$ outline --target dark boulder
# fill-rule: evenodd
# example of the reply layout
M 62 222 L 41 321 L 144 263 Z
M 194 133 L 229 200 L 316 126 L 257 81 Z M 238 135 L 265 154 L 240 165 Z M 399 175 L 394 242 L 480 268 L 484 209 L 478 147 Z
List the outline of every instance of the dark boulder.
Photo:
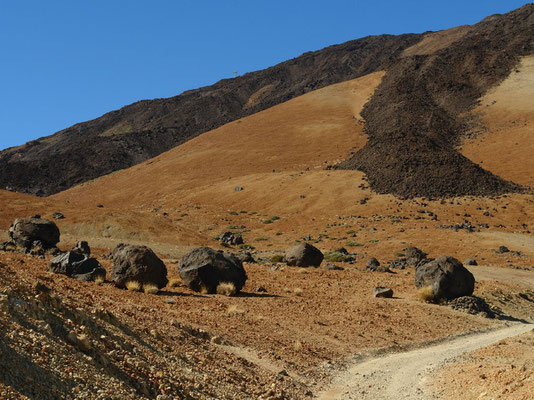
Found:
M 310 266 L 319 267 L 324 258 L 323 253 L 318 249 L 312 245 L 308 243 L 302 243 L 293 247 L 286 252 L 285 256 L 285 260 L 288 266 L 296 266 L 305 267 Z
M 54 248 L 60 239 L 60 232 L 56 224 L 51 221 L 39 218 L 32 217 L 26 218 L 16 219 L 10 227 L 8 232 L 9 236 L 14 243 L 24 249 L 31 250 L 32 244 L 36 241 L 40 241 L 44 249 Z
M 217 287 L 220 283 L 233 283 L 236 293 L 240 291 L 247 280 L 247 276 L 241 261 L 234 255 L 230 253 L 221 251 L 217 251 L 207 247 L 201 247 L 195 249 L 183 257 L 178 265 L 178 272 L 181 277 L 189 288 L 197 292 L 205 291 L 208 293 L 216 293 Z
M 442 256 L 434 260 L 416 267 L 415 272 L 415 285 L 419 288 L 431 286 L 435 297 L 439 298 L 451 299 L 463 296 L 469 296 L 473 293 L 475 282 L 474 276 L 455 258 L 448 256 Z
M 234 234 L 233 232 L 223 232 L 219 237 L 219 239 L 222 244 L 234 246 L 235 245 L 239 245 L 244 243 L 242 236 L 238 234 Z
M 90 256 L 91 251 L 87 241 L 78 241 L 71 251 L 77 252 L 88 257 Z
M 50 262 L 49 271 L 56 273 L 63 274 L 76 279 L 86 281 L 93 281 L 98 276 L 103 276 L 105 279 L 106 271 L 95 258 L 88 258 L 78 252 L 70 251 L 53 258 Z
M 111 276 L 114 282 L 117 287 L 124 287 L 128 281 L 136 281 L 142 284 L 154 284 L 160 289 L 166 286 L 168 282 L 167 275 L 167 269 L 162 260 L 158 258 L 154 252 L 146 246 L 136 245 L 118 244 L 112 253 L 113 263 L 113 267 L 111 272 Z

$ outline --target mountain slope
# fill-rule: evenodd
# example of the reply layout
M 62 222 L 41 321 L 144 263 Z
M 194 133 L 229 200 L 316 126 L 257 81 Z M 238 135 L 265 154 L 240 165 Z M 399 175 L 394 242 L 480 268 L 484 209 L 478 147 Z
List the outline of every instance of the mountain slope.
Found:
M 534 5 L 530 4 L 503 16 L 492 16 L 475 25 L 448 46 L 432 53 L 404 57 L 390 68 L 372 99 L 362 111 L 369 140 L 365 147 L 349 159 L 336 167 L 344 169 L 357 169 L 366 173 L 372 188 L 380 193 L 392 193 L 403 197 L 423 196 L 434 197 L 472 195 L 490 195 L 521 190 L 519 185 L 506 181 L 477 165 L 459 153 L 456 147 L 460 140 L 472 127 L 473 121 L 469 112 L 477 105 L 478 99 L 490 89 L 504 80 L 520 62 L 521 56 L 534 54 Z
M 94 120 L 78 124 L 52 135 L 0 152 L 0 188 L 9 188 L 16 191 L 46 196 L 114 171 L 135 165 L 187 141 L 194 137 L 232 121 L 268 108 L 308 92 L 336 83 L 356 78 L 385 68 L 402 54 L 403 50 L 418 42 L 423 35 L 410 34 L 398 36 L 387 35 L 363 38 L 309 53 L 265 70 L 249 73 L 235 79 L 223 80 L 211 86 L 189 91 L 172 98 L 138 102 L 107 114 Z

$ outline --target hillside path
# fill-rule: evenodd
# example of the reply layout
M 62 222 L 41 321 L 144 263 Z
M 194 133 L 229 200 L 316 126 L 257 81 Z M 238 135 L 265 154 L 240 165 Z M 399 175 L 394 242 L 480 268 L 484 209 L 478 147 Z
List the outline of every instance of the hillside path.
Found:
M 435 398 L 425 385 L 431 372 L 452 361 L 459 355 L 485 347 L 504 339 L 525 333 L 533 329 L 534 325 L 530 324 L 513 324 L 497 330 L 460 337 L 438 344 L 406 352 L 392 354 L 364 360 L 355 364 L 335 378 L 331 386 L 317 396 L 318 400 L 353 399 L 363 400 L 370 399 L 393 400 L 408 399 L 423 400 Z

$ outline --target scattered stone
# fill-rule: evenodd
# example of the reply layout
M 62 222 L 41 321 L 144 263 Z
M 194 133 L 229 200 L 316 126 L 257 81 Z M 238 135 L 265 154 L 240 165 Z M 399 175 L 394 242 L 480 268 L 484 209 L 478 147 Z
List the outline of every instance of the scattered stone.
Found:
M 508 253 L 511 251 L 505 246 L 500 246 L 498 250 L 496 252 L 500 254 Z
M 183 257 L 178 265 L 178 273 L 190 289 L 199 292 L 216 293 L 217 286 L 221 283 L 231 283 L 235 286 L 236 293 L 240 291 L 247 280 L 247 276 L 242 263 L 236 256 L 230 253 L 221 251 L 216 251 L 207 247 L 200 247 L 192 251 Z
M 421 263 L 427 261 L 427 253 L 416 247 L 412 246 L 411 246 L 404 249 L 402 250 L 404 251 L 407 265 L 412 266 L 416 266 Z
M 476 260 L 472 258 L 467 258 L 464 263 L 464 265 L 475 266 L 479 265 L 478 264 Z
M 255 263 L 257 262 L 254 258 L 250 252 L 245 251 L 241 251 L 236 255 L 238 259 L 242 262 L 251 263 Z
M 258 286 L 254 291 L 260 293 L 264 293 L 268 291 L 262 286 Z
M 74 251 L 70 251 L 53 258 L 50 262 L 49 271 L 56 273 L 63 274 L 78 280 L 87 281 L 94 281 L 96 277 L 101 276 L 106 277 L 106 271 L 95 258 L 88 258 L 82 254 Z
M 243 187 L 237 186 L 235 188 L 236 193 L 237 192 L 239 192 L 243 190 Z
M 379 261 L 375 258 L 374 257 L 370 259 L 369 259 L 367 264 L 366 266 L 366 270 L 373 272 L 393 273 L 387 265 L 381 265 Z
M 375 287 L 373 291 L 374 298 L 375 297 L 390 298 L 393 296 L 393 291 L 391 288 L 381 287 Z
M 470 296 L 473 292 L 475 283 L 475 279 L 471 272 L 466 269 L 457 259 L 449 256 L 442 256 L 434 260 L 416 267 L 415 272 L 415 285 L 419 288 L 431 286 L 435 297 L 439 299 L 443 298 L 447 299 L 451 299 L 464 296 Z
M 380 266 L 380 262 L 375 258 L 374 257 L 370 259 L 369 259 L 367 263 L 367 269 L 375 269 Z
M 78 241 L 71 251 L 80 253 L 81 254 L 89 258 L 91 251 L 87 241 Z
M 125 287 L 126 282 L 131 281 L 138 281 L 141 285 L 150 283 L 155 285 L 160 289 L 164 288 L 168 283 L 166 266 L 156 255 L 151 249 L 145 246 L 137 245 L 129 245 L 120 243 L 113 251 L 113 266 L 111 276 L 117 287 Z
M 318 249 L 312 245 L 308 243 L 301 243 L 288 250 L 285 255 L 286 264 L 290 266 L 295 266 L 306 267 L 310 266 L 319 267 L 324 258 L 323 253 Z
M 223 244 L 229 245 L 233 246 L 243 244 L 244 242 L 242 236 L 239 234 L 235 234 L 232 232 L 227 232 L 229 231 L 222 233 L 219 237 L 219 241 Z
M 63 214 L 60 212 L 54 212 L 52 216 L 53 216 L 54 219 L 59 219 L 57 220 L 63 219 L 65 218 Z
M 342 247 L 340 248 L 339 248 L 333 251 L 339 253 L 346 255 L 349 255 L 349 253 L 346 248 Z
M 447 304 L 456 310 L 464 311 L 470 314 L 479 315 L 483 316 L 487 318 L 495 318 L 495 313 L 491 309 L 484 299 L 476 296 L 462 296 L 449 301 Z
M 344 268 L 335 264 L 329 263 L 324 266 L 325 271 L 326 270 L 340 270 L 338 271 L 344 270 Z
M 466 222 L 461 224 L 445 225 L 440 225 L 439 227 L 443 229 L 451 229 L 457 232 L 460 230 L 466 230 L 469 232 L 480 232 L 480 229 L 475 226 L 471 223 L 470 222 Z

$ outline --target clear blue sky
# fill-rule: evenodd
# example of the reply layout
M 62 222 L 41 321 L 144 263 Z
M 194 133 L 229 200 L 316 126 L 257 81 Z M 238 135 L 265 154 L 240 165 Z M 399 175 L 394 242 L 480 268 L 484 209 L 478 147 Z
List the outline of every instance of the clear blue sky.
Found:
M 75 123 L 91 119 L 138 100 L 173 96 L 186 90 L 211 84 L 223 78 L 231 77 L 234 69 L 242 73 L 265 68 L 303 53 L 364 36 L 386 33 L 395 34 L 443 29 L 463 24 L 472 24 L 491 14 L 506 12 L 526 4 L 525 0 L 424 0 L 308 1 L 249 0 L 245 1 L 159 0 L 0 0 L 0 149 L 20 144 L 65 128 Z

